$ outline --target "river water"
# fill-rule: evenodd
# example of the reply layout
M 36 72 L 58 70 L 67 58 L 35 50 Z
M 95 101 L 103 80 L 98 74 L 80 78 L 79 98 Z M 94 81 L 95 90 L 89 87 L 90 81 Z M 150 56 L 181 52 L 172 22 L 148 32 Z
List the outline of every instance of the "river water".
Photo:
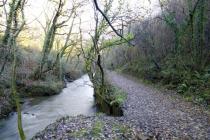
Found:
M 26 100 L 22 107 L 22 111 L 23 125 L 24 129 L 27 139 L 29 139 L 38 132 L 44 129 L 49 124 L 54 122 L 55 120 L 67 115 L 72 116 L 81 115 L 79 114 L 87 115 L 91 115 L 95 114 L 96 110 L 94 103 L 93 91 L 92 84 L 89 79 L 88 75 L 84 75 L 79 79 L 71 83 L 67 83 L 67 87 L 63 89 L 61 93 L 50 97 L 46 97 L 30 98 Z M 13 113 L 14 114 L 7 118 L 8 119 L 0 120 L 0 140 L 18 140 L 17 121 L 17 114 Z

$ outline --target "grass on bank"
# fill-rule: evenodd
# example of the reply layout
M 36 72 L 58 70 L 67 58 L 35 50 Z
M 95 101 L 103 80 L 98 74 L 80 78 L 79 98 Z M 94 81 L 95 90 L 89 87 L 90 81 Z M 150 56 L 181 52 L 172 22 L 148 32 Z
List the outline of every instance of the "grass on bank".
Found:
M 113 86 L 110 86 L 110 93 L 109 91 L 111 100 L 110 104 L 112 105 L 116 103 L 120 105 L 121 107 L 125 101 L 127 97 L 127 94 L 123 91 L 117 87 Z

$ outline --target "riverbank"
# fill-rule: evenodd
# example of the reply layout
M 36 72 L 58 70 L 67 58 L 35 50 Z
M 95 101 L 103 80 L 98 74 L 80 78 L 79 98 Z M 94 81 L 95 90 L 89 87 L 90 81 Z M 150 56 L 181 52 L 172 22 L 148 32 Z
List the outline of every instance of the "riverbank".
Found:
M 23 103 L 23 100 L 26 98 L 35 97 L 50 96 L 54 95 L 59 94 L 66 85 L 66 82 L 72 82 L 80 77 L 81 77 L 81 73 L 73 72 L 74 75 L 73 76 L 71 72 L 69 72 L 65 74 L 65 80 L 67 81 L 61 81 L 51 76 L 52 79 L 42 80 L 33 80 L 29 78 L 19 81 L 17 81 L 17 90 L 19 95 L 21 99 L 21 103 Z M 11 92 L 10 87 L 10 79 L 8 78 L 1 79 L 3 78 L 0 79 L 1 84 L 0 89 L 0 119 L 5 118 L 12 112 L 15 111 L 16 106 L 15 105 Z
M 64 87 L 65 87 L 65 83 L 62 81 L 51 82 L 47 81 L 28 81 L 17 85 L 17 90 L 19 95 L 21 99 L 21 103 L 23 103 L 24 98 L 34 97 L 49 96 L 55 95 L 61 92 Z M 5 118 L 12 112 L 15 111 L 16 106 L 15 105 L 12 94 L 10 88 L 2 88 L 0 92 L 0 119 Z
M 59 94 L 51 96 L 39 97 L 34 97 L 26 98 L 22 107 L 22 120 L 24 130 L 27 140 L 31 139 L 36 133 L 44 129 L 50 124 L 54 122 L 58 119 L 64 116 L 74 116 L 82 114 L 88 116 L 93 116 L 97 111 L 94 100 L 93 93 L 93 89 L 91 85 L 92 84 L 89 79 L 88 75 L 85 75 L 80 78 L 72 82 L 67 82 L 66 87 Z M 17 115 L 14 111 L 13 115 L 9 115 L 7 118 L 0 120 L 0 140 L 15 140 L 19 139 L 18 135 L 17 126 Z
M 71 139 L 84 139 L 88 140 L 99 139 L 107 139 L 111 140 L 116 139 L 125 140 L 130 139 L 147 140 L 145 139 L 150 140 L 154 139 L 151 135 L 151 137 L 146 136 L 128 123 L 127 123 L 123 117 L 111 117 L 101 114 L 103 115 L 89 116 L 82 116 L 82 115 L 74 117 L 65 117 L 58 120 L 54 123 L 46 127 L 43 131 L 36 134 L 32 139 L 33 140 L 44 140 Z

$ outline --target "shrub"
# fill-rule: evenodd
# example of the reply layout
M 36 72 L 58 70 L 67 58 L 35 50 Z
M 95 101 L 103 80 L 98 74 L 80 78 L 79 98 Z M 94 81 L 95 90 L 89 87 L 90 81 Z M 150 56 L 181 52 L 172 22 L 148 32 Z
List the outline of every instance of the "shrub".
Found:
M 52 82 L 46 81 L 33 81 L 29 84 L 28 84 L 24 87 L 20 89 L 20 95 L 23 96 L 48 96 L 58 94 L 60 91 L 61 93 L 62 88 L 64 87 L 64 83 L 61 81 L 50 81 Z

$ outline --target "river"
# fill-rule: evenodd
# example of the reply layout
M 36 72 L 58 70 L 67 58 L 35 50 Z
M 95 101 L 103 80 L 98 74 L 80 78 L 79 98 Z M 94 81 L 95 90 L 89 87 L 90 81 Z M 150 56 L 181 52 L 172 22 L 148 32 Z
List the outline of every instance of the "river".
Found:
M 49 97 L 39 97 L 26 99 L 25 103 L 22 106 L 22 111 L 23 125 L 24 129 L 27 139 L 29 139 L 38 132 L 42 130 L 51 123 L 55 122 L 55 120 L 67 115 L 72 116 L 81 115 L 79 114 L 86 115 L 93 115 L 96 113 L 96 109 L 94 105 L 94 101 L 92 84 L 89 79 L 88 75 L 84 75 L 79 79 L 73 82 L 67 84 L 66 88 L 64 88 L 60 94 Z M 18 140 L 17 121 L 17 115 L 18 114 L 14 113 L 6 119 L 0 120 L 0 140 Z

